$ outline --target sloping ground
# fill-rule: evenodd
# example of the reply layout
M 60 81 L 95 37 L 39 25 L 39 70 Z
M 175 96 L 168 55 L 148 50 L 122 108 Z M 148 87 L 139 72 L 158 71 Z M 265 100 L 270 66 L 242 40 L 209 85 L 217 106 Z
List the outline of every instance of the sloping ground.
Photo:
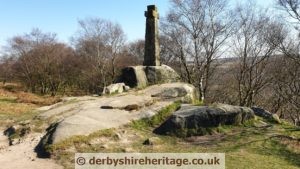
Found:
M 141 114 L 152 116 L 149 120 L 137 120 L 126 125 L 119 125 L 113 129 L 107 129 L 94 132 L 86 136 L 75 136 L 53 145 L 50 149 L 54 160 L 36 158 L 35 148 L 43 134 L 34 132 L 26 136 L 20 143 L 13 146 L 8 146 L 7 139 L 0 134 L 0 168 L 54 168 L 61 169 L 61 165 L 67 168 L 74 168 L 74 153 L 79 152 L 182 152 L 222 152 L 226 153 L 226 168 L 233 169 L 238 169 L 243 168 L 248 169 L 270 169 L 295 169 L 300 167 L 300 129 L 286 123 L 280 124 L 273 124 L 266 120 L 259 118 L 252 124 L 236 126 L 219 126 L 215 132 L 205 136 L 195 136 L 187 138 L 180 138 L 153 134 L 153 130 L 161 124 L 169 114 L 159 114 L 162 112 L 172 112 L 178 108 L 172 104 L 171 106 L 157 114 L 155 110 L 148 110 Z M 107 102 L 103 105 L 98 102 L 99 97 L 80 97 L 76 98 L 68 98 L 63 102 L 50 106 L 44 107 L 40 109 L 44 113 L 39 117 L 43 120 L 34 119 L 33 131 L 38 125 L 43 126 L 38 130 L 44 129 L 44 125 L 39 124 L 39 122 L 46 124 L 68 118 L 78 113 L 78 110 L 100 111 L 100 107 L 105 106 L 114 101 L 114 99 Z M 13 109 L 18 109 L 16 107 L 24 104 L 6 98 L 0 101 L 1 104 L 9 103 L 13 105 L 7 106 L 9 111 L 0 112 L 0 123 L 10 124 L 19 121 L 31 119 L 39 113 L 30 111 L 38 105 L 34 105 L 26 112 L 22 111 L 17 115 L 13 114 Z M 146 89 L 142 91 L 138 91 L 136 95 L 149 92 L 155 101 L 146 107 L 153 106 L 157 102 L 163 103 L 159 97 L 165 98 L 165 105 L 173 101 L 175 96 L 180 97 L 183 91 L 179 90 L 171 92 L 160 87 L 158 90 Z M 136 114 L 144 108 L 133 106 L 130 109 L 124 110 L 126 106 L 120 105 L 111 109 L 103 109 L 103 111 L 111 110 L 122 111 L 127 111 L 126 115 Z M 145 145 L 145 140 L 151 140 L 151 145 Z M 123 95 L 116 95 L 108 98 L 118 98 Z M 97 119 L 103 115 L 98 114 Z M 184 100 L 184 96 L 179 98 Z M 104 120 L 110 120 L 106 118 Z
M 0 169 L 13 169 L 11 168 L 19 169 L 27 168 L 34 169 L 38 169 L 42 168 L 49 169 L 59 169 L 64 168 L 54 162 L 56 161 L 49 159 L 40 159 L 36 157 L 34 150 L 36 146 L 43 134 L 39 133 L 32 133 L 26 136 L 20 143 L 13 146 L 9 146 L 9 141 L 7 136 L 5 136 L 3 131 L 8 127 L 12 125 L 16 124 L 22 121 L 32 120 L 37 114 L 34 110 L 35 108 L 46 105 L 56 103 L 60 98 L 46 97 L 42 97 L 31 93 L 23 92 L 21 87 L 16 84 L 9 84 L 3 85 L 1 82 L 0 87 Z M 33 126 L 38 124 L 34 122 L 35 124 L 31 126 L 31 131 L 39 130 L 40 132 L 39 126 Z
M 52 97 L 46 96 L 44 97 L 36 95 L 31 93 L 25 92 L 22 91 L 21 87 L 17 84 L 8 84 L 4 85 L 0 82 L 0 127 L 6 127 L 6 126 L 14 123 L 20 121 L 30 119 L 36 115 L 34 111 L 34 109 L 41 106 L 50 105 L 60 101 L 61 100 L 57 97 Z
M 63 167 L 55 163 L 55 161 L 51 159 L 41 159 L 36 157 L 36 153 L 33 151 L 43 135 L 44 134 L 36 133 L 35 134 L 31 134 L 26 137 L 21 143 L 13 146 L 4 146 L 1 150 L 1 146 L 0 149 L 0 168 L 7 169 L 22 169 L 26 168 L 35 169 L 62 169 Z M 1 141 L 0 139 L 0 143 L 1 145 Z
M 157 113 L 160 109 L 170 104 L 175 100 L 183 100 L 187 99 L 191 101 L 195 98 L 195 94 L 191 94 L 187 91 L 196 91 L 191 89 L 189 85 L 178 83 L 173 91 L 168 84 L 157 85 L 156 89 L 152 87 L 152 92 L 135 91 L 118 95 L 103 97 L 90 97 L 90 96 L 66 98 L 63 101 L 50 106 L 39 107 L 36 112 L 32 110 L 41 105 L 47 105 L 48 103 L 56 102 L 57 98 L 45 98 L 28 93 L 22 93 L 15 91 L 0 90 L 1 97 L 0 104 L 2 104 L 0 112 L 0 121 L 4 128 L 0 131 L 6 130 L 12 124 L 11 129 L 16 130 L 9 138 L 14 140 L 12 146 L 8 146 L 8 138 L 1 133 L 0 140 L 0 158 L 1 168 L 62 168 L 53 161 L 49 159 L 45 159 L 37 158 L 36 151 L 40 151 L 38 146 L 41 141 L 41 137 L 45 137 L 45 133 L 41 133 L 51 124 L 58 124 L 52 139 L 57 142 L 75 135 L 86 135 L 102 129 L 117 127 L 130 122 L 132 120 L 152 116 Z M 151 95 L 163 92 L 166 88 L 173 95 L 163 98 Z M 183 90 L 187 90 L 184 95 L 178 95 L 177 89 Z M 21 136 L 22 128 L 26 129 L 25 136 Z
M 282 124 L 274 124 L 259 118 L 253 124 L 237 126 L 219 126 L 217 132 L 210 135 L 181 138 L 157 135 L 153 133 L 155 126 L 147 126 L 149 120 L 146 124 L 139 120 L 129 125 L 123 126 L 116 129 L 104 130 L 101 132 L 95 133 L 86 137 L 75 137 L 53 146 L 51 150 L 54 158 L 59 163 L 63 165 L 67 168 L 72 168 L 74 164 L 69 161 L 74 160 L 74 152 L 104 152 L 108 153 L 125 152 L 164 153 L 169 152 L 194 153 L 215 152 L 225 153 L 226 157 L 226 169 L 296 169 L 300 168 L 300 129 L 286 123 Z M 146 140 L 151 143 L 145 144 Z M 60 156 L 64 153 L 64 157 Z
M 44 111 L 39 117 L 44 120 L 50 121 L 53 123 L 57 123 L 54 128 L 50 128 L 48 134 L 45 138 L 47 143 L 57 143 L 72 136 L 81 135 L 88 135 L 99 130 L 117 127 L 129 123 L 130 121 L 146 117 L 152 116 L 164 107 L 168 106 L 176 100 L 179 100 L 190 103 L 194 101 L 196 97 L 196 92 L 194 87 L 190 85 L 182 83 L 173 83 L 171 84 L 167 84 L 155 85 L 140 91 L 133 91 L 112 96 L 102 97 L 85 97 L 73 98 L 65 104 L 57 104 L 57 105 L 39 109 Z

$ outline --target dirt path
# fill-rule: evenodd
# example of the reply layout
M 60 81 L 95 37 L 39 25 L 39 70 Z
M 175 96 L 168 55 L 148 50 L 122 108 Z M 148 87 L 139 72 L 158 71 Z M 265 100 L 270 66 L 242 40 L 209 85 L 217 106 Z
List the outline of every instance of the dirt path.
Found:
M 0 168 L 3 169 L 22 169 L 26 168 L 35 169 L 63 169 L 63 167 L 56 164 L 53 160 L 49 159 L 45 159 L 37 158 L 34 149 L 37 144 L 42 136 L 42 134 L 30 134 L 19 144 L 12 146 L 8 146 L 7 138 L 4 136 L 2 130 L 0 130 L 1 131 L 0 136 Z

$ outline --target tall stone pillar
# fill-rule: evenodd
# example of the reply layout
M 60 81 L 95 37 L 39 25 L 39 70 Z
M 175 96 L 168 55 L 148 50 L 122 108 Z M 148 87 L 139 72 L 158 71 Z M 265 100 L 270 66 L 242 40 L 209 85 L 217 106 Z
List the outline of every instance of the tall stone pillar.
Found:
M 145 45 L 144 63 L 142 64 L 145 66 L 160 66 L 160 58 L 159 51 L 160 53 L 159 42 L 159 35 L 158 24 L 159 14 L 155 5 L 151 5 L 147 6 L 147 11 L 145 11 L 146 23 Z

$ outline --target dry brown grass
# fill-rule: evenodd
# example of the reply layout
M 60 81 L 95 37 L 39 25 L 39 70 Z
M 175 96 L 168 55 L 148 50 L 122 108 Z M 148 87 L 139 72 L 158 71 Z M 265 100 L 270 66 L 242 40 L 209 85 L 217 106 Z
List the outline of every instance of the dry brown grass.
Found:
M 19 103 L 28 103 L 38 105 L 40 106 L 49 105 L 56 103 L 60 101 L 60 98 L 58 97 L 44 96 L 40 96 L 32 93 L 26 92 L 24 92 L 22 87 L 19 84 L 10 83 L 3 85 L 4 84 L 0 84 L 0 98 L 3 98 L 14 99 Z
M 3 85 L 1 82 L 0 87 L 0 126 L 4 126 L 9 125 L 17 121 L 28 120 L 32 119 L 33 117 L 37 115 L 36 111 L 34 111 L 34 109 L 41 106 L 50 105 L 56 103 L 60 101 L 59 97 L 44 96 L 40 96 L 32 93 L 26 92 L 24 92 L 22 87 L 20 85 L 11 83 Z
M 16 94 L 17 100 L 17 102 L 22 103 L 30 103 L 32 104 L 44 106 L 45 105 L 50 105 L 58 102 L 62 100 L 58 97 L 44 96 L 39 96 L 31 93 L 23 92 L 19 92 Z

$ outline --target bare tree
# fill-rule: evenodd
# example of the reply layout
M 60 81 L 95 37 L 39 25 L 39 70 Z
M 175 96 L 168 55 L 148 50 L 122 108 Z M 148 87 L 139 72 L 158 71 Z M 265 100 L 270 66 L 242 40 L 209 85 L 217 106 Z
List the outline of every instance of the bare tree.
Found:
M 73 39 L 75 43 L 75 47 L 78 54 L 84 61 L 86 66 L 82 69 L 83 77 L 82 81 L 85 81 L 88 87 L 90 92 L 94 92 L 99 93 L 107 85 L 111 83 L 114 79 L 116 75 L 116 68 L 115 63 L 117 58 L 121 52 L 124 45 L 125 39 L 125 35 L 120 25 L 111 22 L 100 18 L 87 18 L 79 21 L 79 30 L 77 34 Z
M 300 32 L 299 28 L 300 20 L 300 1 L 298 0 L 277 0 L 277 4 L 278 8 L 287 14 L 288 14 L 287 20 L 286 18 L 287 23 L 291 23 L 298 32 L 298 36 L 295 36 L 295 38 L 290 37 L 288 38 L 281 44 L 280 49 L 283 54 L 292 59 L 300 65 L 300 56 L 299 51 L 300 43 L 299 38 Z
M 288 118 L 292 120 L 295 125 L 300 125 L 300 113 L 299 115 L 300 107 L 299 103 L 300 101 L 300 79 L 299 75 L 300 59 L 300 53 L 299 49 L 300 45 L 300 41 L 299 37 L 300 33 L 299 27 L 300 21 L 300 0 L 277 0 L 277 6 L 281 10 L 287 15 L 286 22 L 288 26 L 293 25 L 283 37 L 283 39 L 280 44 L 279 49 L 282 55 L 278 60 L 277 66 L 284 67 L 284 69 L 278 70 L 274 70 L 274 91 L 279 99 L 283 102 L 281 108 L 284 112 L 283 115 L 289 116 Z M 298 32 L 298 36 L 294 36 L 297 34 L 293 32 L 294 27 Z
M 192 83 L 198 88 L 200 99 L 204 100 L 209 84 L 210 77 L 213 71 L 212 66 L 213 61 L 220 56 L 221 50 L 225 42 L 231 34 L 231 29 L 232 21 L 226 19 L 225 15 L 228 14 L 226 9 L 227 1 L 225 0 L 213 0 L 209 1 L 197 0 L 172 0 L 172 6 L 171 10 L 167 16 L 166 20 L 162 22 L 164 35 L 171 41 L 172 46 L 178 46 L 175 48 L 169 47 L 173 54 L 177 57 L 181 64 L 185 73 L 187 82 Z
M 14 73 L 15 73 L 13 68 L 13 64 L 14 65 L 16 61 L 15 58 L 12 57 L 8 55 L 3 55 L 0 59 L 0 77 L 3 83 L 4 84 L 9 81 L 15 80 L 14 79 Z
M 277 3 L 279 7 L 280 8 L 286 12 L 291 18 L 297 20 L 299 23 L 300 21 L 300 1 L 298 0 L 277 0 Z
M 291 119 L 295 125 L 300 125 L 300 111 L 299 113 L 300 107 L 300 68 L 298 64 L 291 59 L 286 57 L 284 55 L 279 57 L 278 57 L 275 63 L 275 68 L 274 68 L 272 73 L 273 77 L 273 82 L 272 86 L 274 90 L 274 94 L 281 102 L 279 105 L 279 110 L 283 117 L 287 119 Z
M 28 88 L 33 92 L 39 92 L 42 94 L 47 94 L 49 93 L 54 96 L 60 88 L 63 88 L 67 78 L 66 77 L 67 72 L 71 71 L 71 62 L 67 65 L 64 65 L 66 59 L 69 59 L 74 56 L 73 49 L 64 44 L 57 42 L 55 34 L 47 33 L 43 33 L 38 29 L 33 29 L 31 33 L 21 36 L 17 36 L 11 39 L 9 48 L 11 56 L 16 58 L 16 61 L 13 66 L 15 70 L 15 77 L 19 80 Z M 66 67 L 68 66 L 68 70 Z
M 137 40 L 128 44 L 127 51 L 132 57 L 136 59 L 136 64 L 143 64 L 145 45 L 145 41 L 143 40 Z
M 253 106 L 255 98 L 259 93 L 267 84 L 269 77 L 265 76 L 266 66 L 268 63 L 268 59 L 273 55 L 276 48 L 281 41 L 281 37 L 276 35 L 281 33 L 282 27 L 277 23 L 272 21 L 269 15 L 265 15 L 266 11 L 259 12 L 263 10 L 258 8 L 254 4 L 250 2 L 239 6 L 236 9 L 236 14 L 237 20 L 236 31 L 232 39 L 232 55 L 240 59 L 234 69 L 236 69 L 235 78 L 237 82 L 238 96 L 239 104 L 242 106 Z
M 125 41 L 125 35 L 120 25 L 109 22 L 108 22 L 107 26 L 108 40 L 108 47 L 110 56 L 111 66 L 112 71 L 111 72 L 111 78 L 114 79 L 116 78 L 116 60 L 118 56 L 120 56 L 121 53 L 124 47 Z

